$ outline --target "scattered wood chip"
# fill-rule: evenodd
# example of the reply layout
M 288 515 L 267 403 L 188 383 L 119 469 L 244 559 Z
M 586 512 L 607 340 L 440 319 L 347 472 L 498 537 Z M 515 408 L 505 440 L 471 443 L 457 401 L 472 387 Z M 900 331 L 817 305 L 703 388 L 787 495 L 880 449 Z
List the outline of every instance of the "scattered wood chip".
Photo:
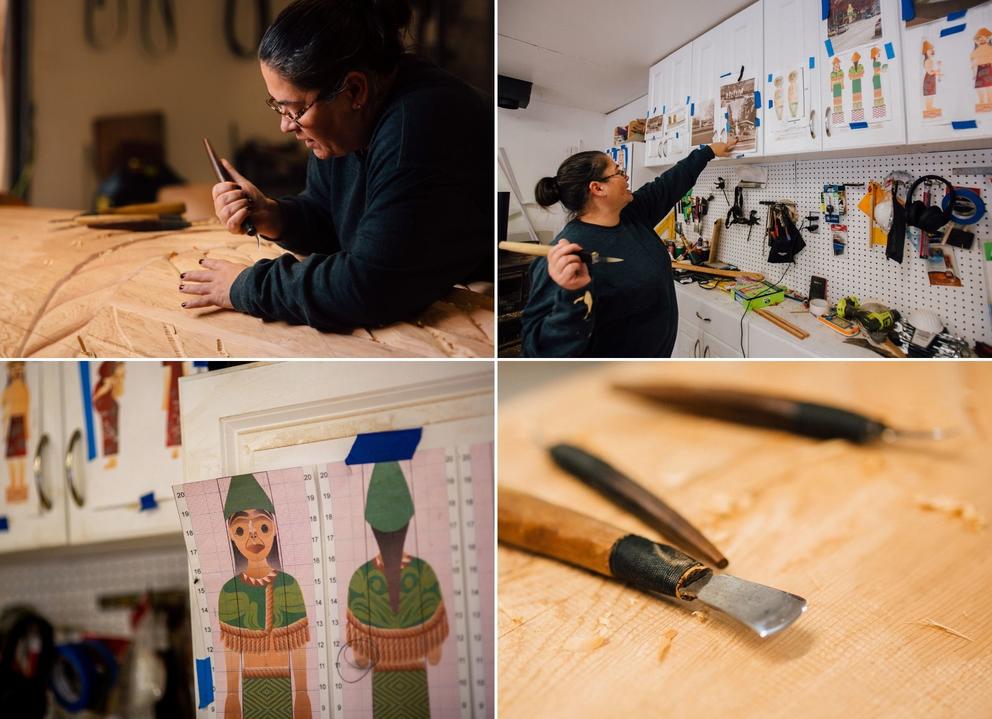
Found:
M 669 628 L 664 632 L 662 644 L 659 653 L 659 662 L 663 662 L 666 658 L 671 648 L 674 639 L 678 634 L 677 630 Z
M 930 619 L 925 619 L 920 621 L 922 625 L 938 629 L 954 636 L 964 639 L 968 641 L 972 641 L 972 638 L 961 633 L 948 626 Z
M 740 514 L 750 508 L 753 504 L 753 497 L 748 492 L 734 497 L 729 494 L 715 494 L 710 503 L 709 510 L 714 517 L 722 519 L 728 519 Z
M 696 618 L 699 622 L 704 624 L 708 622 L 710 617 L 708 612 L 704 610 L 696 610 L 691 613 L 692 616 Z
M 987 519 L 972 504 L 947 496 L 928 497 L 919 495 L 915 499 L 915 504 L 923 510 L 941 512 L 953 518 L 959 518 L 971 529 L 977 531 L 987 527 Z
M 609 625 L 610 619 L 612 615 L 612 611 L 605 614 L 598 619 L 599 624 L 604 627 L 608 627 Z
M 609 640 L 607 636 L 601 630 L 591 634 L 578 635 L 572 638 L 565 644 L 565 649 L 574 652 L 593 651 L 606 644 Z

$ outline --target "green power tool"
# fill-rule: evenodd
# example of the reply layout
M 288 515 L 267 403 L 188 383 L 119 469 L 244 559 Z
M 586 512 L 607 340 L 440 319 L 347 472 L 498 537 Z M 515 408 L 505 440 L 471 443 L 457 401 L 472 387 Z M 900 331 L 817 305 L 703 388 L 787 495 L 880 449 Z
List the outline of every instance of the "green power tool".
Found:
M 877 342 L 883 342 L 899 316 L 898 312 L 877 303 L 867 303 L 862 306 L 856 296 L 847 296 L 837 302 L 837 314 L 845 319 L 857 321 L 873 340 Z

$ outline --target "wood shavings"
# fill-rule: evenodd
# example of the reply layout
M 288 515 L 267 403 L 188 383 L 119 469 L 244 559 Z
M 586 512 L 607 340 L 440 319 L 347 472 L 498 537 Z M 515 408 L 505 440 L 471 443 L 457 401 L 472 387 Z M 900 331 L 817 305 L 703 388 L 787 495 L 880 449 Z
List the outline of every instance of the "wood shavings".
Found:
M 715 518 L 726 519 L 734 517 L 742 513 L 748 509 L 753 505 L 753 496 L 747 492 L 736 497 L 723 493 L 714 495 L 710 505 L 709 510 Z
M 611 615 L 612 617 L 612 611 L 605 614 L 598 619 L 598 624 L 605 628 L 609 626 Z
M 972 638 L 961 633 L 948 626 L 930 619 L 924 619 L 919 622 L 921 625 L 934 628 L 957 637 L 964 639 L 968 641 L 973 641 Z
M 953 518 L 959 518 L 971 529 L 975 531 L 981 530 L 987 526 L 987 519 L 972 504 L 946 496 L 929 497 L 918 495 L 914 501 L 918 507 L 927 511 L 941 512 Z
M 601 629 L 594 633 L 576 636 L 572 638 L 566 643 L 564 648 L 569 651 L 580 652 L 593 651 L 608 643 L 609 639 Z
M 690 614 L 697 619 L 700 623 L 704 624 L 708 622 L 710 617 L 708 612 L 704 610 L 696 610 Z
M 663 637 L 662 645 L 659 652 L 659 662 L 663 662 L 666 658 L 671 648 L 674 639 L 678 634 L 677 630 L 669 628 L 670 629 L 665 630 Z

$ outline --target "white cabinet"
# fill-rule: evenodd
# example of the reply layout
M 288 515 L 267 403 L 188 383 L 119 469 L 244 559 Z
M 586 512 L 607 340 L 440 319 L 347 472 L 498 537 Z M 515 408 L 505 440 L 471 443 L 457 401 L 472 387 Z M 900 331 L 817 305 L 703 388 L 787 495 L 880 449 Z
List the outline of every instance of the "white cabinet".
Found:
M 762 125 L 764 112 L 761 93 L 764 77 L 764 19 L 761 1 L 749 6 L 722 23 L 717 27 L 718 52 L 716 56 L 719 91 L 716 118 L 718 139 L 723 140 L 730 134 L 736 135 L 740 143 L 737 154 L 762 155 Z
M 691 45 L 686 45 L 651 67 L 649 82 L 649 120 L 656 119 L 649 125 L 653 131 L 646 133 L 646 152 L 645 165 L 650 166 L 661 166 L 674 164 L 690 153 L 690 94 L 692 51 Z M 660 132 L 656 126 L 658 117 L 662 118 Z
M 911 27 L 902 26 L 903 68 L 906 103 L 907 138 L 910 143 L 952 141 L 992 137 L 992 44 L 988 33 L 992 30 L 992 3 L 986 3 L 975 8 Z
M 747 328 L 747 348 L 749 357 L 804 358 L 815 358 L 822 357 L 811 347 L 809 342 L 798 341 L 777 327 L 772 326 L 768 321 L 750 314 L 746 322 Z M 797 319 L 793 316 L 787 318 L 791 321 Z
M 720 31 L 718 27 L 695 39 L 691 44 L 692 50 L 690 97 L 691 146 L 697 146 L 701 144 L 711 144 L 714 140 L 713 134 L 717 128 L 715 121 L 716 113 L 719 108 L 719 91 L 718 54 L 720 50 Z
M 823 150 L 902 145 L 906 143 L 906 131 L 902 75 L 904 58 L 901 48 L 900 25 L 900 0 L 852 0 L 844 10 L 841 3 L 832 1 L 829 17 L 820 21 L 820 52 L 818 58 L 823 114 Z
M 55 363 L 0 362 L 0 386 L 2 390 L 2 435 L 5 458 L 0 475 L 0 552 L 64 545 L 66 541 L 65 493 L 60 470 L 63 434 L 60 416 L 60 388 L 59 365 Z
M 764 12 L 764 37 L 775 40 L 766 43 L 764 50 L 764 119 L 763 128 L 764 156 L 821 151 L 822 137 L 819 78 L 819 40 L 821 5 L 807 0 L 763 0 Z
M 179 377 L 191 372 L 191 365 L 181 362 L 92 362 L 64 363 L 62 367 L 64 431 L 66 444 L 66 481 L 70 543 L 85 543 L 174 533 L 178 538 L 180 526 L 172 499 L 172 485 L 180 481 L 182 474 L 179 392 Z

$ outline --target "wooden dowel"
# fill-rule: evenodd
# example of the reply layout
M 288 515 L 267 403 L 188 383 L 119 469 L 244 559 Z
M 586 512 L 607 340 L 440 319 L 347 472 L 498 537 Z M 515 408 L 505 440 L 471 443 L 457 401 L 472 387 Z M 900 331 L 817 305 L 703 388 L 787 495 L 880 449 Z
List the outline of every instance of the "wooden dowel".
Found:
M 765 308 L 754 309 L 755 313 L 776 325 L 801 340 L 809 337 L 809 333 L 775 314 Z
M 724 270 L 695 265 L 677 261 L 673 261 L 672 264 L 673 269 L 680 269 L 699 273 L 731 278 L 737 278 L 741 277 L 756 281 L 764 281 L 764 275 L 760 273 L 741 271 Z

